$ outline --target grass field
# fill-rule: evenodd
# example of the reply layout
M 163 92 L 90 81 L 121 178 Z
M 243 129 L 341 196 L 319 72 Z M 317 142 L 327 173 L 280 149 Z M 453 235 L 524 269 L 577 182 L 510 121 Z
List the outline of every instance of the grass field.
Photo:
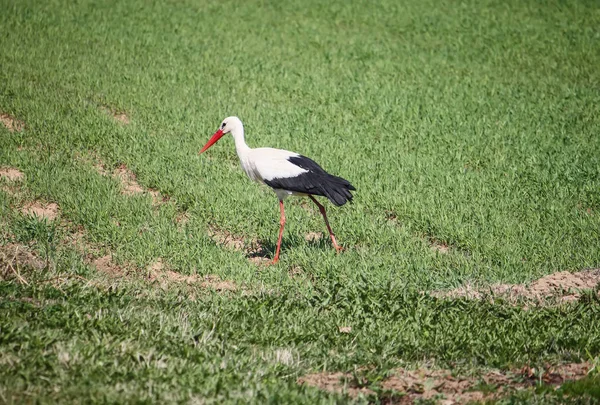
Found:
M 386 388 L 385 381 L 400 370 L 441 369 L 477 377 L 495 369 L 502 373 L 527 367 L 538 384 L 491 400 L 531 403 L 600 402 L 600 298 L 592 291 L 565 305 L 519 304 L 500 297 L 493 300 L 445 299 L 428 294 L 466 286 L 483 289 L 496 284 L 526 284 L 559 271 L 577 272 L 600 267 L 600 4 L 592 0 L 424 1 L 178 1 L 4 0 L 0 8 L 0 166 L 5 173 L 0 182 L 0 403 L 175 402 L 335 403 L 348 401 L 392 403 L 402 401 L 404 393 Z M 287 200 L 287 222 L 280 264 L 268 267 L 259 265 L 273 254 L 280 220 L 276 197 L 268 188 L 251 183 L 240 168 L 229 135 L 203 155 L 197 153 L 225 116 L 238 115 L 245 124 L 248 145 L 278 147 L 303 153 L 356 185 L 355 202 L 337 210 L 328 203 L 330 221 L 345 252 L 335 255 L 318 211 L 301 200 Z M 544 368 L 583 362 L 596 366 L 585 378 L 554 388 L 544 382 Z M 345 390 L 335 392 L 299 383 L 307 374 L 347 373 Z M 54 211 L 50 218 L 29 215 L 36 206 Z M 9 179 L 8 168 L 21 173 Z

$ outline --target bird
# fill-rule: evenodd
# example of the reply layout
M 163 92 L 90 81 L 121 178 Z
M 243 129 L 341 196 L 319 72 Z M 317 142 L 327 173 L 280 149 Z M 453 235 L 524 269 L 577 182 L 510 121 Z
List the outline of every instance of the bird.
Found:
M 276 264 L 279 260 L 282 239 L 284 228 L 286 222 L 284 206 L 284 200 L 290 196 L 308 197 L 316 204 L 324 220 L 333 245 L 337 253 L 343 250 L 337 241 L 329 223 L 325 208 L 314 196 L 324 196 L 336 206 L 341 206 L 353 199 L 352 191 L 357 189 L 346 179 L 329 174 L 317 163 L 313 160 L 297 153 L 285 150 L 272 148 L 250 148 L 245 142 L 243 122 L 237 117 L 231 116 L 224 119 L 217 130 L 199 152 L 201 155 L 226 134 L 230 133 L 234 139 L 237 154 L 242 168 L 249 178 L 256 182 L 266 184 L 274 191 L 279 201 L 280 215 L 280 227 L 276 250 L 274 257 L 268 264 Z

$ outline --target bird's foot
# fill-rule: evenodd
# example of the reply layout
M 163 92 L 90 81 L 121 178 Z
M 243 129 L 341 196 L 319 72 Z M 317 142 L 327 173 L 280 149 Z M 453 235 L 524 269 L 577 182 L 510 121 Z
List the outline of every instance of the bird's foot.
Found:
M 336 251 L 337 254 L 338 252 L 338 254 L 345 250 L 342 246 L 339 245 L 335 245 L 334 247 Z

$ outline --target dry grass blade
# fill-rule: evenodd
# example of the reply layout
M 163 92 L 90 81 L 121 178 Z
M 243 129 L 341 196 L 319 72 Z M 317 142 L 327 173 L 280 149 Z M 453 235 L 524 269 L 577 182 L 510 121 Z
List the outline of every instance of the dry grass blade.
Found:
M 8 262 L 8 265 L 13 272 L 17 278 L 21 283 L 29 286 L 29 282 L 23 278 L 20 274 L 18 270 L 13 267 L 12 263 L 17 263 L 18 250 L 18 246 L 17 245 L 14 256 L 12 260 Z

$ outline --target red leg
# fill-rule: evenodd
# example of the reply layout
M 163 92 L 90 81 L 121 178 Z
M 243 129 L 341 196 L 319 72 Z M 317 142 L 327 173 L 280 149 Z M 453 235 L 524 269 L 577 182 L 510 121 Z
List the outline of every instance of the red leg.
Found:
M 284 228 L 285 223 L 286 219 L 285 217 L 283 201 L 281 200 L 279 201 L 280 209 L 280 229 L 279 234 L 276 251 L 275 255 L 272 261 L 267 264 L 275 264 L 278 262 L 279 258 L 280 250 Z
M 329 224 L 324 206 L 317 201 L 312 195 L 309 195 L 309 196 L 313 202 L 317 205 L 323 217 L 329 233 L 334 247 L 338 253 L 342 251 L 343 249 L 342 247 L 338 245 L 336 241 L 335 236 Z

